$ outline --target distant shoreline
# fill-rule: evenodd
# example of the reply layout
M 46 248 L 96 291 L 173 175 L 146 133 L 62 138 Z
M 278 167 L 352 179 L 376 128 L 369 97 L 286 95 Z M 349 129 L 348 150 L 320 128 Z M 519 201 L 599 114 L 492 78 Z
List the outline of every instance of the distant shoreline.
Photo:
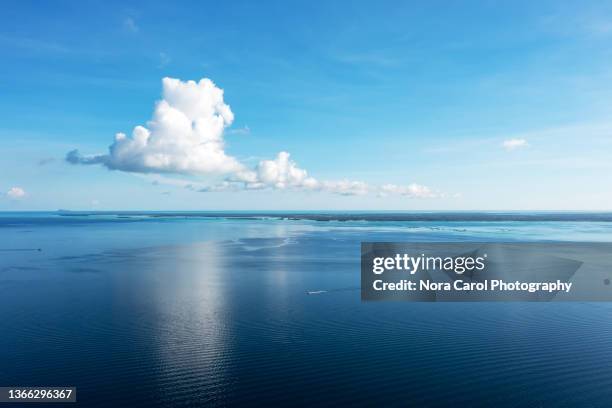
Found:
M 551 211 L 517 212 L 474 212 L 470 211 L 458 212 L 390 212 L 314 211 L 310 212 L 304 211 L 297 212 L 283 211 L 153 211 L 71 211 L 61 210 L 54 212 L 39 212 L 31 214 L 46 214 L 65 217 L 83 217 L 114 216 L 118 218 L 144 217 L 149 218 L 219 218 L 237 220 L 263 220 L 267 219 L 284 220 L 339 221 L 350 221 L 399 222 L 403 221 L 426 222 L 430 221 L 443 222 L 482 222 L 524 221 L 589 222 L 612 222 L 612 212 L 555 212 Z

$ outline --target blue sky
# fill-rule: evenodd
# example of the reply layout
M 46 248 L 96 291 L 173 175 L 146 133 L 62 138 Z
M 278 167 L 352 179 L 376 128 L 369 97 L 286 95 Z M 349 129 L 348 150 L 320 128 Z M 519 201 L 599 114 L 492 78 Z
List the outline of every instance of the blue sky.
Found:
M 612 124 L 610 104 L 612 93 L 612 3 L 543 1 L 539 2 L 200 2 L 51 2 L 5 1 L 0 18 L 0 150 L 0 210 L 53 209 L 338 209 L 585 210 L 612 209 Z M 156 101 L 171 100 L 161 82 L 164 77 L 177 78 L 208 102 L 217 88 L 223 90 L 223 105 L 234 114 L 212 149 L 231 165 L 218 167 L 195 161 L 209 157 L 208 150 L 195 154 L 198 144 L 185 145 L 172 128 L 160 137 L 174 147 L 169 151 L 130 151 L 130 161 L 108 152 L 116 133 L 123 132 L 130 141 L 134 127 L 142 124 L 155 135 Z M 173 163 L 164 167 L 149 162 L 154 153 Z M 215 88 L 196 88 L 203 77 L 214 81 Z M 73 163 L 66 162 L 66 155 L 77 148 L 79 153 Z M 281 161 L 279 152 L 290 152 L 289 160 Z M 181 102 L 178 111 L 191 111 Z M 83 165 L 96 156 L 97 164 Z

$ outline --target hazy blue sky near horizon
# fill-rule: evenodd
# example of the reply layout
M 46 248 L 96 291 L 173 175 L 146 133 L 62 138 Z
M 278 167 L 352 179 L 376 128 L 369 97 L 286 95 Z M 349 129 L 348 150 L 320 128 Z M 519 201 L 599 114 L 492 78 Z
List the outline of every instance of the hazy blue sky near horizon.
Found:
M 0 16 L 0 151 L 0 210 L 51 209 L 423 209 L 612 210 L 612 2 L 545 1 L 385 2 L 262 1 L 192 2 L 3 1 Z M 233 114 L 212 153 L 224 156 L 225 171 L 209 171 L 212 166 L 191 165 L 185 171 L 143 163 L 154 154 L 182 164 L 192 153 L 171 143 L 172 149 L 139 151 L 128 161 L 107 150 L 119 131 L 130 136 L 138 124 L 155 130 L 155 102 L 172 98 L 161 91 L 163 77 L 197 81 L 208 77 L 224 92 L 223 99 Z M 284 180 L 277 155 L 282 151 L 290 152 L 290 177 Z M 76 148 L 84 158 L 68 163 L 64 157 Z M 81 165 L 93 157 L 101 158 L 92 165 Z M 174 140 L 172 131 L 163 140 Z M 270 166 L 277 170 L 271 179 Z

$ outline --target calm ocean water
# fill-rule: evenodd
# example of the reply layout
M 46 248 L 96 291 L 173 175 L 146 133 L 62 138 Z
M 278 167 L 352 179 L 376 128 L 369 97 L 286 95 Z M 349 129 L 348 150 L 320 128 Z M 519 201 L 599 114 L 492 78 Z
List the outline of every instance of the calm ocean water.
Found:
M 0 385 L 77 386 L 80 406 L 200 406 L 204 405 L 383 406 L 609 407 L 612 403 L 612 303 L 361 303 L 359 288 L 359 250 L 361 241 L 612 241 L 611 214 L 402 214 L 398 216 L 297 214 L 208 214 L 176 213 L 172 214 L 0 213 Z

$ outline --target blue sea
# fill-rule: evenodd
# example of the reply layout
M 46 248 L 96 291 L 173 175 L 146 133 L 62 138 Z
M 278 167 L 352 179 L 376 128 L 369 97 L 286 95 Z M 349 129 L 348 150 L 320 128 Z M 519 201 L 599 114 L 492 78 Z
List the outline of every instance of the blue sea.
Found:
M 449 303 L 361 302 L 360 297 L 360 242 L 365 241 L 431 242 L 548 241 L 612 242 L 612 214 L 564 213 L 111 213 L 42 212 L 38 213 L 0 213 L 0 386 L 77 386 L 78 406 L 118 407 L 193 406 L 291 406 L 608 407 L 612 405 L 612 303 Z

